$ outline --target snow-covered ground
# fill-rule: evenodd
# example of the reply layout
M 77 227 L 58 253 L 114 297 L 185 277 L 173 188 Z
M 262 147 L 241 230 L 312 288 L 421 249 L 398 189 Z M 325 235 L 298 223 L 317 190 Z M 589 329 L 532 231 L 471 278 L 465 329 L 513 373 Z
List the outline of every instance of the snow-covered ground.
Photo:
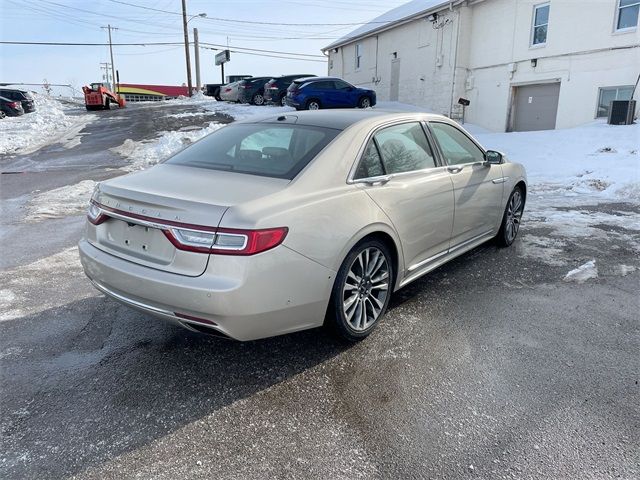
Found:
M 121 145 L 110 150 L 130 160 L 130 164 L 124 170 L 133 171 L 149 167 L 167 158 L 181 149 L 224 126 L 224 124 L 213 122 L 203 123 L 203 128 L 160 132 L 156 138 L 140 141 L 135 141 L 128 139 Z M 206 115 L 208 111 L 228 115 L 237 120 L 242 120 L 257 115 L 294 111 L 292 107 L 259 106 L 221 102 L 216 101 L 202 94 L 198 94 L 190 98 L 182 98 L 169 101 L 173 104 L 181 104 L 200 107 L 204 111 L 172 114 L 170 116 L 178 118 Z M 163 105 L 159 101 L 156 105 Z
M 570 198 L 585 195 L 591 198 L 606 200 L 623 200 L 640 201 L 640 125 L 616 126 L 608 125 L 603 121 L 597 121 L 580 127 L 547 131 L 502 133 L 475 133 L 476 138 L 486 147 L 504 152 L 509 159 L 524 164 L 527 170 L 531 191 L 535 193 L 547 193 L 565 196 Z
M 11 154 L 24 154 L 31 153 L 46 145 L 56 142 L 62 142 L 68 149 L 78 144 L 78 133 L 84 126 L 97 118 L 95 114 L 84 113 L 76 115 L 70 115 L 71 110 L 76 111 L 85 106 L 67 102 L 62 102 L 44 95 L 33 93 L 37 111 L 17 117 L 6 117 L 0 121 L 0 155 Z

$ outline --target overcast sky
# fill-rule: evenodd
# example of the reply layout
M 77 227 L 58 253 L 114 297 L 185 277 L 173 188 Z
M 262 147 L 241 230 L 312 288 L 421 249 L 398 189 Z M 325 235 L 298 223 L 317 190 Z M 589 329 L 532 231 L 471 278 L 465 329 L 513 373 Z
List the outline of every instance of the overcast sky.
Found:
M 294 26 L 285 24 L 314 23 L 339 24 L 365 22 L 405 2 L 401 0 L 187 0 L 188 15 L 207 13 L 208 19 L 195 18 L 188 23 L 192 41 L 192 27 L 198 27 L 200 41 L 238 47 L 317 55 L 321 55 L 320 49 L 359 25 Z M 99 43 L 108 41 L 106 31 L 99 28 L 109 23 L 119 29 L 113 33 L 113 43 L 183 42 L 181 15 L 148 10 L 119 3 L 115 0 L 0 0 L 0 39 L 4 41 L 25 41 Z M 77 87 L 103 79 L 99 64 L 108 60 L 107 47 L 69 46 L 26 46 L 0 45 L 0 82 L 41 83 L 45 78 L 51 83 L 71 84 Z M 164 84 L 179 85 L 187 81 L 183 46 L 149 46 L 114 46 L 114 60 L 122 83 Z M 327 66 L 324 58 L 293 59 L 231 53 L 231 62 L 225 66 L 225 74 L 248 74 L 256 76 L 273 76 L 290 73 L 326 74 Z M 214 65 L 214 50 L 200 50 L 202 83 L 220 82 L 220 69 Z M 177 13 L 181 13 L 181 0 L 121 0 L 128 3 Z M 274 25 L 228 22 L 211 17 L 244 21 L 278 23 Z

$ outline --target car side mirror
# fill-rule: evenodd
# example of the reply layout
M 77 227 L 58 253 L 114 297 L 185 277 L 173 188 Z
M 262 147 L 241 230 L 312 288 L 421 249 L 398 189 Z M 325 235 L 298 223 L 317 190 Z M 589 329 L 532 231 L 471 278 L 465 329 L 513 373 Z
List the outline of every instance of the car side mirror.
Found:
M 485 161 L 487 165 L 498 165 L 503 163 L 503 154 L 500 152 L 492 150 L 488 150 L 485 154 Z

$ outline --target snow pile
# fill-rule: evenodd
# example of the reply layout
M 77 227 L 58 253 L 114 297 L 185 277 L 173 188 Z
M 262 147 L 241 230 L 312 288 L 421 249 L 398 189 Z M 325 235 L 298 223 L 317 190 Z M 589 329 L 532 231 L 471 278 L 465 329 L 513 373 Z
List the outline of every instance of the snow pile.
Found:
M 33 93 L 36 108 L 35 112 L 25 114 L 18 117 L 6 117 L 0 121 L 0 155 L 9 154 L 24 154 L 31 153 L 59 138 L 68 137 L 69 130 L 79 131 L 82 127 L 96 118 L 94 114 L 69 115 L 70 111 L 79 109 L 75 104 L 64 104 L 48 96 Z
M 97 182 L 90 180 L 85 180 L 74 185 L 70 185 L 47 191 L 36 195 L 32 198 L 27 206 L 27 211 L 26 220 L 32 222 L 52 218 L 59 218 L 83 213 L 87 208 L 90 199 Z
M 205 128 L 194 130 L 187 130 L 169 131 L 161 132 L 157 138 L 150 140 L 144 140 L 138 142 L 128 139 L 121 145 L 111 149 L 111 151 L 125 158 L 129 159 L 133 162 L 124 168 L 126 171 L 133 171 L 143 169 L 155 164 L 169 157 L 178 151 L 205 136 L 222 127 L 222 124 L 212 122 Z
M 270 105 L 258 106 L 256 105 L 233 103 L 221 101 L 216 101 L 213 97 L 207 96 L 199 92 L 190 98 L 185 97 L 174 100 L 168 100 L 173 104 L 197 105 L 205 110 L 217 113 L 228 115 L 234 118 L 234 120 L 243 120 L 258 115 L 264 116 L 267 115 L 275 115 L 283 113 L 295 111 L 294 107 L 285 107 Z M 176 114 L 185 116 L 187 114 Z
M 590 279 L 594 279 L 598 277 L 598 272 L 595 259 L 590 261 L 567 273 L 563 280 L 566 282 L 570 282 L 583 283 Z
M 476 133 L 475 135 L 485 147 L 506 153 L 508 158 L 526 166 L 531 193 L 556 194 L 569 197 L 583 195 L 604 199 L 640 201 L 640 125 L 616 126 L 608 125 L 601 120 L 576 128 L 531 132 L 493 133 Z

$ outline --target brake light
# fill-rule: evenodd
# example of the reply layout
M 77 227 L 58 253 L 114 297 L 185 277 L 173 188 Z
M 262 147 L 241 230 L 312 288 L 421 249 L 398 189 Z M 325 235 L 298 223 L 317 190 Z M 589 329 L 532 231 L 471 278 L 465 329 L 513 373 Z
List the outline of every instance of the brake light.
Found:
M 257 254 L 273 248 L 282 243 L 288 231 L 287 227 L 278 227 L 280 228 L 253 230 L 227 229 L 221 228 L 216 230 L 215 233 L 177 228 L 171 228 L 162 231 L 165 235 L 177 249 L 201 253 L 207 253 L 223 255 L 240 255 L 244 256 Z
M 18 102 L 9 102 L 8 105 L 9 107 L 14 108 L 18 108 Z
M 201 253 L 207 253 L 223 255 L 252 255 L 266 251 L 279 245 L 284 241 L 289 229 L 285 227 L 252 230 L 219 228 L 189 224 L 166 220 L 161 222 L 156 218 L 119 210 L 104 206 L 92 199 L 87 213 L 88 221 L 95 225 L 99 225 L 109 219 L 112 213 L 115 218 L 123 217 L 141 220 L 141 224 L 149 224 L 154 228 L 160 229 L 169 241 L 179 250 Z
M 108 219 L 108 216 L 102 212 L 100 208 L 92 201 L 89 206 L 87 213 L 87 217 L 90 223 L 94 225 L 99 225 Z
M 217 230 L 215 242 L 211 250 L 211 254 L 242 255 L 252 255 L 266 251 L 275 247 L 283 242 L 288 232 L 288 227 L 279 227 L 270 229 L 250 230 L 228 229 L 221 228 Z

